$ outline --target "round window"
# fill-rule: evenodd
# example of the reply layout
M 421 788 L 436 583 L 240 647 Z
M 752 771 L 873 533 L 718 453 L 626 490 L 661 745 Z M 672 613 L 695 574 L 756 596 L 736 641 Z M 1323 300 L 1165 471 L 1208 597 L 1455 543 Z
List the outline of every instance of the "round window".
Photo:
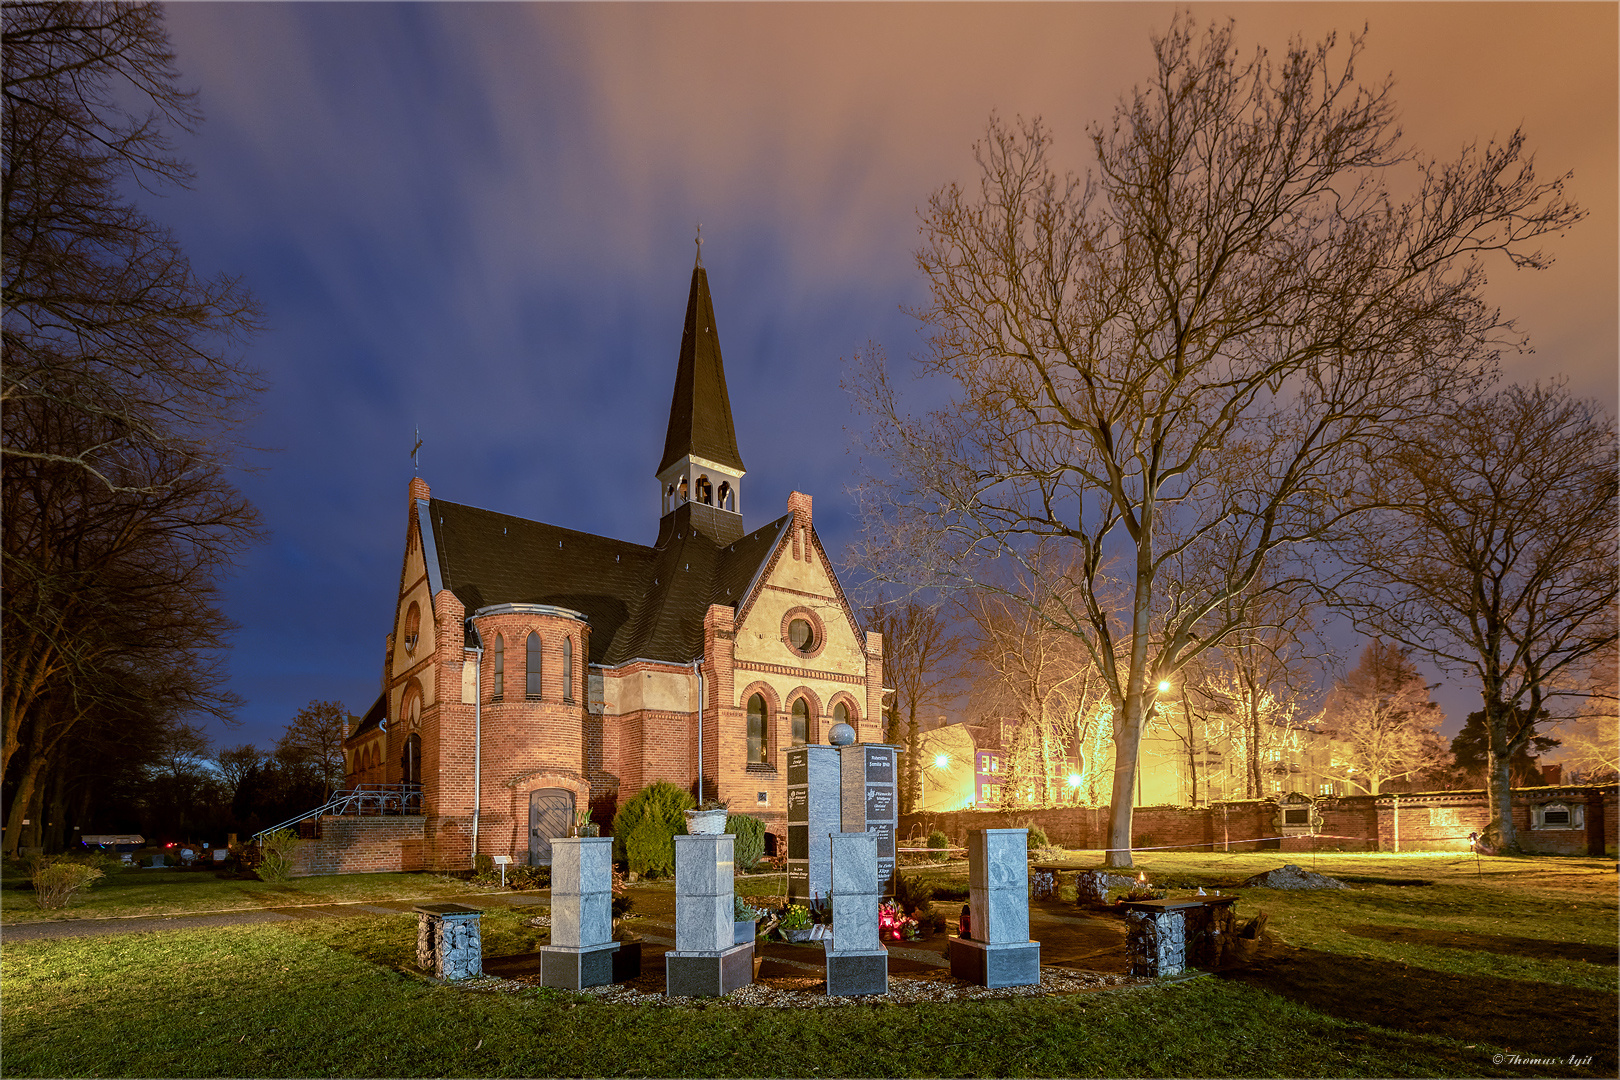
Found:
M 815 634 L 812 626 L 806 619 L 795 619 L 790 622 L 788 629 L 788 636 L 789 642 L 793 649 L 800 652 L 811 652 L 815 647 Z
M 419 606 L 414 601 L 410 606 L 406 614 L 403 627 L 403 644 L 407 654 L 414 654 L 419 640 L 420 626 L 421 619 Z

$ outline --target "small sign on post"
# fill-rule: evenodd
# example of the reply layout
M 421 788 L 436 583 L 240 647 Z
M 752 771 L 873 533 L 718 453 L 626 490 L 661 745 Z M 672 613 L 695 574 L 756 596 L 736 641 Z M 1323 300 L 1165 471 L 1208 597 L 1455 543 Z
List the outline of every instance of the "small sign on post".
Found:
M 500 867 L 501 875 L 501 885 L 504 889 L 506 885 L 506 866 L 512 862 L 512 857 L 508 855 L 496 855 L 492 857 L 492 861 Z

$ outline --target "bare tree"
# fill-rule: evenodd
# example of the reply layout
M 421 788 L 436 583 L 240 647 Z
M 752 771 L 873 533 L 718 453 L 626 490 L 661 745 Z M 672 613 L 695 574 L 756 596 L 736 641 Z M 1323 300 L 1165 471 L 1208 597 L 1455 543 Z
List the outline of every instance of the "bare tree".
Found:
M 1442 718 L 1426 684 L 1408 656 L 1394 644 L 1376 640 L 1368 643 L 1356 667 L 1338 682 L 1325 711 L 1324 722 L 1340 742 L 1343 752 L 1335 754 L 1331 776 L 1366 794 L 1379 795 L 1390 783 L 1415 777 L 1445 764 L 1450 757 L 1435 728 Z
M 1002 746 L 1004 799 L 1011 804 L 1033 807 L 1058 805 L 1062 800 L 1071 756 L 1081 736 L 1080 720 L 1088 709 L 1107 693 L 1091 661 L 1074 637 L 1059 630 L 1025 605 L 1001 593 L 973 592 L 964 597 L 959 607 L 972 631 L 970 650 L 973 707 L 978 716 L 1011 722 L 1012 744 Z M 1041 583 L 1030 581 L 1008 586 L 1013 594 L 1028 595 Z
M 276 755 L 285 765 L 309 767 L 326 790 L 323 798 L 329 798 L 344 774 L 343 744 L 354 718 L 339 701 L 312 700 L 298 712 L 288 724 L 277 744 Z
M 1484 840 L 1501 851 L 1519 849 L 1512 817 L 1510 762 L 1535 734 L 1540 717 L 1569 715 L 1575 708 L 1559 706 L 1595 694 L 1614 699 L 1614 667 L 1604 663 L 1593 686 L 1593 660 L 1611 655 L 1617 639 L 1617 531 L 1620 521 L 1615 420 L 1594 402 L 1572 398 L 1561 383 L 1531 387 L 1513 386 L 1463 403 L 1443 421 L 1417 431 L 1387 459 L 1385 480 L 1396 508 L 1345 534 L 1342 556 L 1361 569 L 1362 593 L 1347 597 L 1361 622 L 1428 655 L 1445 669 L 1469 673 L 1480 685 L 1487 738 L 1487 787 L 1491 816 Z
M 1153 42 L 1158 72 L 1090 133 L 1097 173 L 1085 181 L 1052 171 L 1047 130 L 1038 120 L 1009 129 L 995 118 L 976 152 L 981 174 L 976 195 L 950 184 L 930 198 L 919 259 L 932 299 L 917 315 L 932 333 L 920 366 L 950 389 L 946 405 L 920 418 L 908 415 L 879 349 L 868 349 L 849 380 L 872 421 L 866 455 L 889 468 L 864 486 L 863 563 L 877 575 L 939 588 L 996 588 L 984 567 L 999 556 L 1037 574 L 1031 554 L 1042 541 L 1062 547 L 1065 578 L 1043 591 L 1080 600 L 1049 618 L 1082 642 L 1110 688 L 1117 748 L 1108 843 L 1110 865 L 1130 866 L 1132 788 L 1144 719 L 1162 681 L 1248 625 L 1261 597 L 1301 595 L 1311 575 L 1289 561 L 1333 523 L 1367 505 L 1366 461 L 1490 377 L 1496 348 L 1518 337 L 1480 297 L 1486 253 L 1502 252 L 1522 267 L 1546 262 L 1529 244 L 1580 217 L 1555 183 L 1538 181 L 1519 134 L 1446 163 L 1418 162 L 1416 192 L 1403 200 L 1389 189 L 1394 169 L 1410 177 L 1414 156 L 1401 147 L 1388 83 L 1363 89 L 1353 73 L 1362 43 L 1293 44 L 1280 60 L 1238 54 L 1229 23 L 1200 36 L 1187 16 Z
M 170 233 L 130 203 L 130 191 L 186 182 L 190 173 L 169 142 L 173 129 L 192 131 L 199 119 L 190 92 L 180 89 L 158 4 L 13 3 L 3 9 L 4 163 L 0 180 L 3 263 L 0 464 L 3 468 L 4 685 L 0 713 L 10 852 L 54 756 L 78 738 L 84 718 L 96 711 L 120 715 L 133 701 L 165 727 L 189 711 L 227 717 L 236 700 L 225 689 L 219 655 L 231 626 L 216 608 L 218 578 L 239 551 L 257 537 L 258 516 L 226 478 L 239 446 L 235 435 L 261 383 L 239 358 L 242 339 L 258 325 L 257 309 L 236 280 L 195 275 Z
M 904 742 L 907 751 L 902 756 L 903 775 L 900 790 L 901 813 L 912 813 L 921 802 L 920 721 L 952 700 L 962 647 L 951 622 L 944 617 L 939 607 L 912 597 L 901 600 L 886 599 L 880 594 L 866 614 L 866 627 L 883 634 L 884 684 L 894 692 L 888 698 L 885 738 L 892 743 Z

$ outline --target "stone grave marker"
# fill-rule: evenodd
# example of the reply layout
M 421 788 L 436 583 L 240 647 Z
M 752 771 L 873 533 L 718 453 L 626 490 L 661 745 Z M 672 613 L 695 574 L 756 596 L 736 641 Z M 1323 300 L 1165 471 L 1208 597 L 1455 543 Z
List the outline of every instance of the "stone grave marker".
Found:
M 948 942 L 951 973 L 962 980 L 993 988 L 1040 983 L 1039 943 L 1029 940 L 1027 829 L 972 829 L 968 831 L 969 892 L 972 939 L 953 938 Z
M 551 944 L 541 947 L 541 985 L 577 990 L 612 982 L 613 954 L 621 946 L 612 940 L 611 887 L 613 837 L 573 837 L 553 839 L 551 930 Z
M 808 904 L 825 900 L 831 887 L 829 834 L 842 830 L 840 750 L 835 746 L 806 745 L 790 749 L 787 754 L 787 844 L 788 898 L 791 903 Z
M 855 996 L 887 993 L 887 951 L 880 942 L 878 922 L 880 860 L 877 835 L 867 832 L 830 834 L 832 882 L 833 939 L 824 942 L 828 996 Z
M 722 996 L 752 982 L 753 940 L 740 944 L 734 943 L 734 835 L 724 834 L 675 836 L 676 874 L 676 949 L 665 953 L 666 973 L 666 996 Z
M 896 747 L 882 744 L 862 743 L 840 747 L 841 801 L 841 825 L 844 833 L 866 832 L 875 835 L 878 879 L 877 890 L 879 896 L 892 895 L 896 861 L 896 835 L 898 812 L 896 793 Z

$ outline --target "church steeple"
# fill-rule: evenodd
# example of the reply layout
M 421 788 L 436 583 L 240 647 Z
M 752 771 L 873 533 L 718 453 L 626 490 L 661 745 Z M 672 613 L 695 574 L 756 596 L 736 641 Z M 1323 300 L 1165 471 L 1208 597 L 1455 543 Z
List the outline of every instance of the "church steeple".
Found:
M 738 486 L 745 469 L 738 450 L 707 275 L 701 260 L 701 236 L 693 270 L 664 451 L 657 473 L 661 491 L 662 513 L 666 516 L 688 502 L 739 517 L 735 523 L 720 517 L 715 520 L 720 531 L 740 535 L 740 502 Z M 704 513 L 705 520 L 716 515 Z

